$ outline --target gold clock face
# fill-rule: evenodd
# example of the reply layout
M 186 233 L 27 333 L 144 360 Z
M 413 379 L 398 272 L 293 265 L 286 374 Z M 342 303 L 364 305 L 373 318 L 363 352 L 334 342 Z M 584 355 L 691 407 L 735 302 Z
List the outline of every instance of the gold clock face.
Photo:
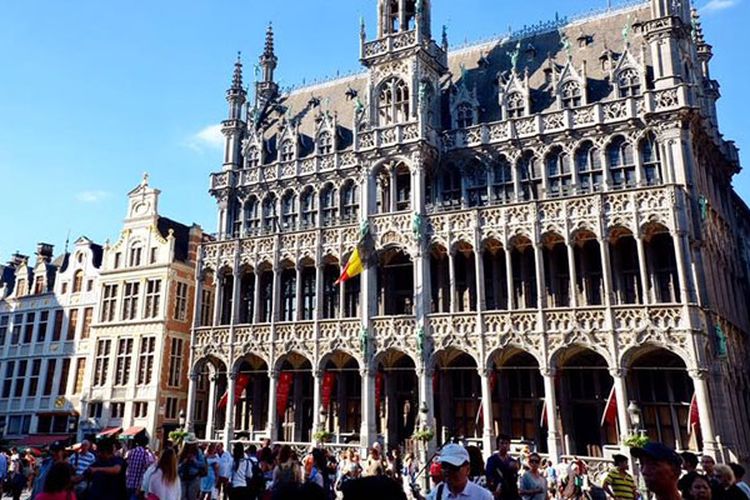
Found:
M 66 400 L 65 399 L 62 395 L 55 400 L 55 401 L 54 405 L 56 409 L 62 409 L 65 405 Z

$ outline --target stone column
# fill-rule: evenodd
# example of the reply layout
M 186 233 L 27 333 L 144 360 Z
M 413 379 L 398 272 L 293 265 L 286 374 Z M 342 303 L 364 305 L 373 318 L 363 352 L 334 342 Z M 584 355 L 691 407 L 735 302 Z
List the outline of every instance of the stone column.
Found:
M 269 438 L 273 441 L 277 441 L 277 384 L 279 376 L 279 371 L 274 369 L 268 371 L 269 382 L 268 405 L 268 410 L 267 433 Z
M 323 370 L 317 369 L 312 370 L 313 384 L 313 422 L 312 426 L 311 439 L 313 442 L 312 435 L 313 434 L 318 431 L 321 425 L 320 413 L 321 407 L 321 388 L 323 377 Z
M 599 241 L 604 288 L 603 298 L 603 304 L 609 307 L 612 303 L 613 287 L 613 282 L 610 258 L 610 251 L 609 240 L 604 239 Z
M 235 389 L 237 376 L 236 372 L 233 371 L 227 374 L 227 397 L 226 416 L 225 421 L 223 443 L 226 450 L 231 450 L 231 442 L 234 436 L 235 393 Z
M 221 322 L 221 318 L 224 283 L 225 277 L 219 278 L 218 273 L 215 280 L 214 295 L 213 325 L 214 326 L 219 326 Z
M 715 433 L 714 435 L 713 417 L 711 413 L 711 408 L 709 400 L 708 389 L 706 378 L 708 374 L 707 370 L 701 369 L 688 371 L 693 382 L 699 414 L 699 418 L 703 440 L 703 453 L 716 458 L 719 453 Z
M 205 438 L 207 440 L 213 440 L 214 438 L 215 415 L 216 405 L 216 384 L 218 376 L 216 373 L 212 373 L 209 377 L 209 388 L 207 404 L 207 414 Z
M 185 429 L 192 432 L 193 430 L 194 413 L 195 407 L 197 383 L 199 375 L 193 371 L 192 362 L 191 364 L 191 371 L 189 375 L 189 381 L 185 417 Z
M 492 391 L 490 385 L 490 378 L 493 371 L 491 368 L 479 369 L 482 398 L 483 424 L 483 434 L 482 439 L 484 455 L 489 456 L 493 449 L 493 443 L 494 439 L 493 432 L 493 427 L 494 421 L 492 399 Z
M 575 246 L 573 241 L 568 241 L 566 246 L 567 248 L 568 263 L 569 267 L 570 291 L 570 307 L 575 308 L 578 306 L 578 293 L 577 274 L 575 256 Z
M 255 268 L 254 273 L 254 277 L 255 283 L 254 290 L 253 317 L 252 319 L 254 324 L 261 323 L 261 318 L 260 314 L 261 308 L 260 300 L 261 294 L 261 274 L 259 270 Z
M 627 370 L 621 368 L 610 369 L 610 374 L 613 378 L 613 384 L 617 407 L 617 418 L 619 433 L 620 445 L 624 447 L 624 442 L 630 434 L 631 426 L 627 408 L 629 404 L 626 381 Z
M 506 267 L 507 293 L 507 309 L 511 310 L 515 309 L 514 284 L 513 270 L 512 261 L 512 250 L 505 245 L 504 247 Z
M 537 307 L 540 311 L 546 307 L 546 282 L 544 270 L 543 249 L 541 242 L 536 242 L 534 245 L 535 261 L 535 269 L 537 285 Z
M 642 235 L 638 234 L 636 238 L 637 249 L 639 264 L 639 268 L 641 280 L 641 294 L 643 303 L 647 305 L 651 303 L 647 261 L 646 257 L 645 246 Z
M 545 405 L 547 413 L 548 435 L 548 452 L 550 457 L 554 463 L 559 463 L 561 454 L 560 445 L 560 434 L 557 425 L 557 403 L 555 381 L 555 369 L 548 368 L 542 368 L 542 374 L 544 379 L 545 397 Z
M 375 439 L 377 434 L 376 421 L 375 394 L 375 369 L 366 368 L 360 370 L 362 385 L 362 396 L 361 400 L 362 404 L 362 419 L 360 435 L 360 443 L 362 456 L 366 456 L 367 450 Z
M 454 314 L 457 310 L 457 301 L 455 263 L 455 259 L 453 250 L 451 245 L 449 245 L 448 254 L 449 272 L 450 304 L 450 312 Z
M 302 301 L 302 268 L 299 262 L 295 267 L 295 274 L 296 272 L 295 281 L 296 288 L 295 291 L 295 313 L 292 318 L 293 321 L 303 320 Z
M 687 262 L 683 244 L 685 237 L 685 232 L 680 230 L 681 231 L 671 232 L 675 253 L 679 283 L 680 302 L 684 305 L 690 304 L 691 299 L 689 280 L 689 274 Z

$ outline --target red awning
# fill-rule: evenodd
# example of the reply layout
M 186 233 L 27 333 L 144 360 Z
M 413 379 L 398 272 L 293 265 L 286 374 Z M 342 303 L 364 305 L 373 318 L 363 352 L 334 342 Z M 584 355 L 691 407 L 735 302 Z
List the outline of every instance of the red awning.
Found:
M 141 432 L 145 430 L 145 428 L 136 426 L 137 427 L 131 427 L 124 431 L 120 436 L 121 438 L 124 437 L 131 437 L 135 436 Z
M 116 435 L 122 431 L 122 427 L 108 427 L 110 428 L 106 428 L 97 434 L 98 437 L 112 437 Z
M 64 443 L 70 439 L 70 435 L 29 435 L 14 443 L 14 446 L 21 447 L 44 447 L 56 442 Z

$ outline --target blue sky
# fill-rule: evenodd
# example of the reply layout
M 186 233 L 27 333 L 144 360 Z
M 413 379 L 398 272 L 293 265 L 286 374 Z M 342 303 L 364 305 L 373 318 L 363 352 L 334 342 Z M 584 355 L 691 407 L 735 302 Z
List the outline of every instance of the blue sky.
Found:
M 215 206 L 207 191 L 209 173 L 220 168 L 221 152 L 210 126 L 225 118 L 225 95 L 237 50 L 242 50 L 245 62 L 254 62 L 261 51 L 266 23 L 273 21 L 277 34 L 278 76 L 284 87 L 358 69 L 359 17 L 366 17 L 370 38 L 374 31 L 376 0 L 203 0 L 74 0 L 5 1 L 0 8 L 0 184 L 2 188 L 0 260 L 5 261 L 14 250 L 32 255 L 37 241 L 52 242 L 60 252 L 67 236 L 86 235 L 98 242 L 117 239 L 125 211 L 125 194 L 140 181 L 143 171 L 149 171 L 152 185 L 162 189 L 161 214 L 215 231 Z M 714 46 L 713 77 L 721 82 L 720 123 L 726 137 L 736 140 L 748 163 L 750 102 L 745 93 L 750 73 L 746 62 L 750 36 L 750 0 L 698 0 L 707 40 Z M 607 5 L 605 0 L 434 0 L 434 27 L 447 23 L 451 45 L 479 39 L 561 15 L 571 15 Z M 734 182 L 746 200 L 750 200 L 750 174 L 744 172 Z

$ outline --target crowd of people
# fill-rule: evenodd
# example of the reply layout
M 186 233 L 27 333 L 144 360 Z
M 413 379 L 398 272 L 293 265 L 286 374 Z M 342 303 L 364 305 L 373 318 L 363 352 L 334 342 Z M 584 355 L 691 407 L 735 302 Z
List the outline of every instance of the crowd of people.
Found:
M 680 454 L 657 442 L 630 450 L 632 456 L 614 455 L 612 468 L 593 482 L 586 463 L 576 458 L 556 465 L 529 449 L 512 455 L 510 437 L 501 435 L 497 439 L 497 450 L 485 461 L 479 447 L 450 443 L 443 446 L 429 464 L 422 466 L 413 454 L 402 454 L 397 448 L 385 453 L 380 444 L 375 443 L 363 458 L 355 450 L 345 450 L 335 455 L 322 448 L 312 448 L 301 457 L 288 445 L 273 445 L 268 439 L 259 445 L 236 443 L 227 451 L 221 443 L 200 443 L 189 433 L 179 444 L 167 443 L 157 455 L 150 449 L 146 438 L 139 436 L 126 446 L 113 439 L 101 439 L 94 445 L 86 440 L 70 451 L 57 442 L 49 446 L 43 459 L 30 450 L 23 453 L 16 449 L 0 452 L 0 492 L 19 500 L 25 492 L 34 500 L 329 500 L 337 499 L 452 500 L 637 500 L 645 494 L 660 500 L 750 500 L 750 486 L 743 481 L 745 470 L 738 464 L 718 464 L 709 456 L 698 457 L 691 453 Z M 630 471 L 630 459 L 638 460 L 645 489 L 641 492 Z M 429 477 L 428 492 L 419 487 L 423 473 Z

